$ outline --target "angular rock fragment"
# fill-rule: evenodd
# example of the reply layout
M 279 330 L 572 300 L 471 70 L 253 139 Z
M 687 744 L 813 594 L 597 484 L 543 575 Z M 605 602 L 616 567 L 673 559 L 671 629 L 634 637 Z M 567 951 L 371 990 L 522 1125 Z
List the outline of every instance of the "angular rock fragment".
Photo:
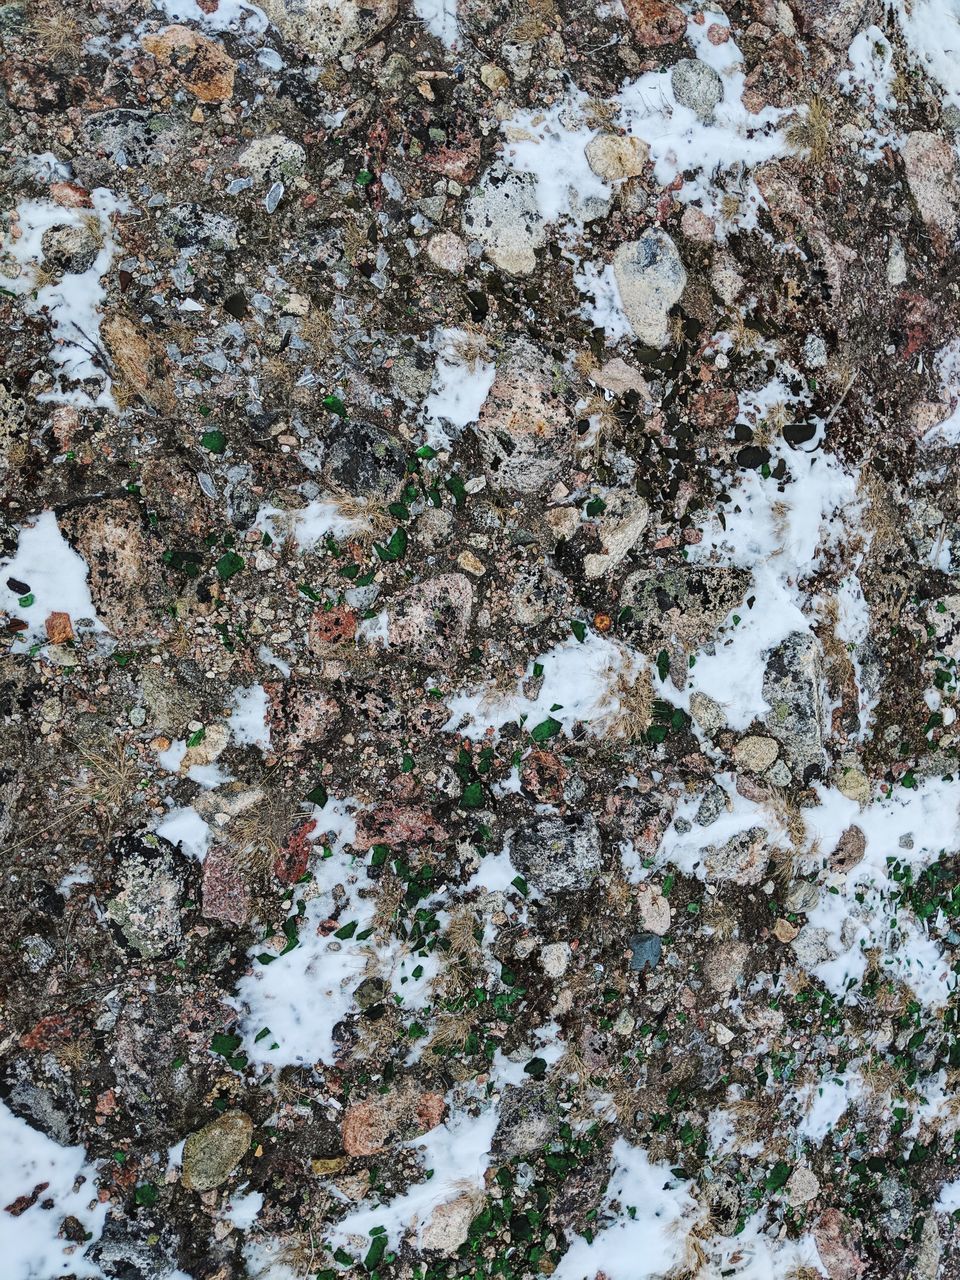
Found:
M 599 832 L 593 816 L 587 814 L 563 818 L 547 816 L 528 822 L 514 836 L 512 857 L 514 864 L 529 881 L 545 893 L 560 893 L 586 887 L 600 869 L 602 857 Z

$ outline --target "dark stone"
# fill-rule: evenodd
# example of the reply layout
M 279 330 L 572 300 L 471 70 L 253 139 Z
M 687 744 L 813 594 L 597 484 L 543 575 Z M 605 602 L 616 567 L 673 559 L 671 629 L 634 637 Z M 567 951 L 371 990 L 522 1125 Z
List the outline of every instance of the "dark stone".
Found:
M 661 958 L 662 950 L 662 942 L 660 937 L 653 933 L 643 932 L 632 936 L 629 942 L 632 953 L 629 966 L 632 971 L 641 972 L 655 968 Z
M 329 435 L 326 454 L 326 467 L 331 480 L 340 490 L 353 496 L 390 501 L 398 493 L 406 474 L 406 458 L 400 443 L 386 432 L 371 425 L 351 420 L 340 420 Z

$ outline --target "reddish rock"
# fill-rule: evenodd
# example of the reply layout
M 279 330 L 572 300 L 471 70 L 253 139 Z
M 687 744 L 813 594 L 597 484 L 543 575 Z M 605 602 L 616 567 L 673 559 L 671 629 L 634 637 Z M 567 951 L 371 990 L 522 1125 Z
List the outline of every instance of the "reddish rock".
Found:
M 387 1107 L 380 1100 L 369 1100 L 350 1106 L 347 1110 L 342 1121 L 342 1142 L 344 1151 L 351 1156 L 371 1156 L 382 1150 L 388 1141 L 391 1130 L 391 1118 Z
M 50 642 L 54 644 L 63 644 L 74 638 L 74 631 L 69 613 L 54 611 L 46 618 L 45 625 L 46 634 Z
M 53 182 L 49 188 L 49 193 L 52 200 L 63 207 L 80 208 L 92 208 L 92 200 L 88 191 L 77 183 L 68 181 Z
M 288 885 L 296 883 L 307 871 L 313 846 L 310 836 L 317 826 L 316 821 L 312 819 L 300 825 L 277 855 L 274 864 L 274 873 L 281 882 Z
M 437 1093 L 424 1093 L 419 1099 L 416 1106 L 416 1115 L 421 1132 L 427 1132 L 435 1128 L 443 1121 L 446 1111 L 446 1104 L 442 1095 Z
M 335 700 L 322 689 L 296 682 L 278 682 L 264 682 L 269 701 L 268 722 L 275 751 L 279 754 L 302 750 L 306 745 L 322 740 L 340 716 L 340 709 Z
M 251 904 L 248 888 L 233 853 L 225 845 L 213 845 L 208 853 L 203 865 L 202 895 L 203 899 L 203 914 L 206 918 L 218 920 L 226 924 L 242 925 L 248 922 Z
M 623 0 L 628 19 L 639 44 L 656 47 L 675 43 L 683 38 L 686 28 L 686 18 L 682 11 L 674 5 L 663 0 Z
M 344 604 L 327 609 L 319 608 L 314 611 L 309 621 L 309 641 L 311 648 L 322 647 L 348 640 L 352 640 L 356 632 L 356 613 Z
M 432 815 L 429 809 L 401 805 L 381 804 L 377 810 L 364 813 L 358 820 L 356 837 L 353 842 L 354 848 L 363 853 L 377 843 L 400 846 L 413 843 L 439 843 L 446 838 L 446 830 Z
M 555 804 L 562 797 L 562 786 L 570 772 L 556 753 L 540 750 L 533 750 L 524 760 L 521 770 L 521 784 L 538 802 Z
M 162 65 L 173 67 L 178 73 L 186 89 L 201 102 L 216 103 L 229 101 L 233 94 L 235 63 L 219 42 L 200 35 L 187 26 L 173 25 L 156 34 L 144 36 L 142 40 L 143 47 Z
M 822 1263 L 830 1280 L 857 1280 L 866 1271 L 866 1264 L 851 1247 L 855 1240 L 851 1225 L 838 1210 L 832 1208 L 825 1211 L 816 1222 L 813 1229 L 814 1240 Z
M 736 419 L 739 407 L 737 394 L 733 390 L 718 387 L 705 390 L 693 396 L 690 405 L 691 420 L 696 426 L 709 430 L 718 430 L 730 426 Z

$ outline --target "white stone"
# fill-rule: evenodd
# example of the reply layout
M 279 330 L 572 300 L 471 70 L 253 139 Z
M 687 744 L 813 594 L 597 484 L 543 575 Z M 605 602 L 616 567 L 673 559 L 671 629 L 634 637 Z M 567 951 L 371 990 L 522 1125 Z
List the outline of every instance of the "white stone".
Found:
M 635 241 L 628 242 L 619 248 L 613 258 L 614 273 L 624 312 L 636 336 L 643 344 L 657 349 L 667 346 L 670 339 L 669 324 L 669 311 L 679 300 L 686 283 L 686 272 L 675 245 L 666 233 L 658 229 L 650 229 Z

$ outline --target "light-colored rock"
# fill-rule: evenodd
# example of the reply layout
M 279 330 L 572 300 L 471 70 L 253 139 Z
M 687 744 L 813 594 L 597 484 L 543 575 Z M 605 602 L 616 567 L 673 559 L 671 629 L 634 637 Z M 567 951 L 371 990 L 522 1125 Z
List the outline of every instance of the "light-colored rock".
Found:
M 775 739 L 758 735 L 747 735 L 738 742 L 733 749 L 733 756 L 738 768 L 756 773 L 761 773 L 772 765 L 779 753 L 779 745 Z
M 726 717 L 719 703 L 708 695 L 700 691 L 694 691 L 690 698 L 690 714 L 697 726 L 708 736 L 712 736 L 726 725 Z
M 280 0 L 271 9 L 272 20 L 285 37 L 316 60 L 324 61 L 373 43 L 376 37 L 398 14 L 398 0 Z
M 457 562 L 458 566 L 466 572 L 474 576 L 479 577 L 484 575 L 486 571 L 484 565 L 474 553 L 468 550 L 465 550 L 458 555 Z
M 546 244 L 546 227 L 537 202 L 536 183 L 531 174 L 518 174 L 498 161 L 486 173 L 467 203 L 463 217 L 463 231 L 482 245 L 487 256 L 495 265 L 512 274 L 530 275 L 536 267 L 536 251 Z
M 436 267 L 453 275 L 462 274 L 468 261 L 467 245 L 461 237 L 452 232 L 444 231 L 431 236 L 426 245 L 427 256 Z
M 602 132 L 592 139 L 585 148 L 585 154 L 590 167 L 597 176 L 607 181 L 617 181 L 640 175 L 649 157 L 649 146 L 643 139 Z
M 955 151 L 949 142 L 938 134 L 921 130 L 909 134 L 901 152 L 909 190 L 937 251 L 943 254 L 951 248 L 956 238 L 960 213 L 960 194 Z
M 278 133 L 253 140 L 238 156 L 239 168 L 260 184 L 271 183 L 275 181 L 289 181 L 302 174 L 306 166 L 306 152 L 301 145 Z
M 704 850 L 704 861 L 708 878 L 743 885 L 759 884 L 769 860 L 768 833 L 764 828 L 754 826 L 736 834 L 720 846 L 712 845 Z
M 660 886 L 647 882 L 643 882 L 636 887 L 636 903 L 640 927 L 650 933 L 662 936 L 669 932 L 671 921 L 671 910 L 668 900 L 664 897 Z
M 236 1109 L 225 1112 L 186 1139 L 183 1155 L 182 1182 L 187 1189 L 202 1192 L 214 1189 L 226 1181 L 248 1151 L 254 1128 L 253 1121 L 245 1112 Z
M 708 952 L 705 967 L 705 975 L 711 988 L 720 995 L 725 995 L 737 984 L 743 973 L 750 951 L 749 945 L 740 941 L 731 939 L 722 942 Z
M 509 77 L 503 69 L 492 63 L 486 63 L 481 66 L 480 77 L 483 84 L 494 94 L 500 94 L 508 88 L 510 83 Z
M 453 1200 L 437 1206 L 433 1211 L 429 1220 L 419 1233 L 419 1249 L 435 1252 L 445 1257 L 453 1255 L 468 1238 L 470 1224 L 478 1213 L 483 1200 L 482 1194 L 478 1191 L 465 1193 Z
M 666 346 L 670 340 L 669 311 L 679 300 L 686 283 L 686 272 L 674 243 L 666 233 L 658 229 L 650 229 L 637 240 L 622 245 L 613 256 L 613 267 L 622 307 L 636 337 L 645 345 L 658 349 Z
M 779 918 L 774 925 L 772 932 L 775 938 L 780 942 L 786 944 L 791 942 L 797 935 L 799 931 L 797 927 L 784 918 Z
M 541 949 L 540 956 L 541 967 L 547 976 L 553 978 L 558 978 L 563 976 L 567 969 L 571 953 L 569 944 L 562 942 L 545 944 Z
M 440 666 L 458 659 L 461 645 L 472 615 L 475 597 L 472 582 L 462 573 L 449 573 L 427 579 L 391 601 L 387 613 L 386 636 L 389 647 L 403 648 L 418 656 L 430 666 Z
M 622 396 L 633 390 L 646 400 L 652 399 L 649 385 L 637 369 L 618 356 L 606 362 L 601 368 L 591 371 L 589 377 L 594 384 L 616 396 Z
M 694 111 L 702 121 L 709 120 L 722 97 L 723 89 L 721 78 L 714 69 L 698 59 L 685 58 L 678 61 L 671 70 L 671 87 L 677 103 Z
M 573 459 L 573 421 L 571 412 L 556 388 L 556 370 L 542 351 L 527 339 L 515 339 L 507 348 L 474 427 L 488 482 L 495 488 L 527 493 L 537 492 L 556 480 L 564 464 Z
M 649 521 L 649 506 L 643 498 L 631 496 L 610 503 L 604 513 L 601 528 L 602 553 L 589 553 L 584 558 L 584 571 L 587 579 L 595 579 L 616 568 L 639 541 Z
M 790 1205 L 796 1207 L 806 1204 L 815 1199 L 819 1193 L 820 1187 L 819 1180 L 810 1168 L 806 1166 L 798 1166 L 792 1173 L 787 1183 L 787 1195 Z

